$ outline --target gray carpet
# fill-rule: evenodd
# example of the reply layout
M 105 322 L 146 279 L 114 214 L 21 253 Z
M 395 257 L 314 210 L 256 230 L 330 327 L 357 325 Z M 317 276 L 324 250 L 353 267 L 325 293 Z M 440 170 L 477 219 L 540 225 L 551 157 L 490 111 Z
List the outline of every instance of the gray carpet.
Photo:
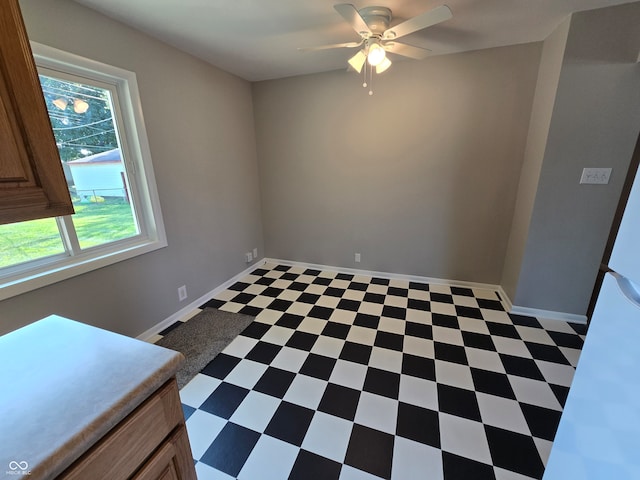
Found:
M 182 368 L 177 372 L 177 379 L 178 387 L 181 388 L 185 385 L 198 373 L 219 353 L 229 344 L 253 321 L 254 317 L 242 314 L 226 312 L 212 308 L 206 308 L 185 323 L 174 329 L 155 344 L 181 352 L 186 357 L 186 361 Z

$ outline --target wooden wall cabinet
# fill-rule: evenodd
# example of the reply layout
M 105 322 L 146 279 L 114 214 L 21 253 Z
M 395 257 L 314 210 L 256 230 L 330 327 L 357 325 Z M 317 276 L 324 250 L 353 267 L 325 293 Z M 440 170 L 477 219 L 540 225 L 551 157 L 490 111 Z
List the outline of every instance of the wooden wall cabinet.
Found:
M 18 0 L 1 0 L 0 5 L 0 224 L 11 223 L 39 218 L 67 215 L 75 213 L 72 204 L 38 78 L 37 72 L 19 6 Z

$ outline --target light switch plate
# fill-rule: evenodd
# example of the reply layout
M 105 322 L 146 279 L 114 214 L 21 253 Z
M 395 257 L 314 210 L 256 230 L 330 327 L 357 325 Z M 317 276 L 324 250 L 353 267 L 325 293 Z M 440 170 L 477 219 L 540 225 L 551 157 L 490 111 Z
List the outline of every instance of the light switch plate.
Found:
M 580 180 L 580 184 L 608 184 L 612 170 L 612 168 L 584 168 Z

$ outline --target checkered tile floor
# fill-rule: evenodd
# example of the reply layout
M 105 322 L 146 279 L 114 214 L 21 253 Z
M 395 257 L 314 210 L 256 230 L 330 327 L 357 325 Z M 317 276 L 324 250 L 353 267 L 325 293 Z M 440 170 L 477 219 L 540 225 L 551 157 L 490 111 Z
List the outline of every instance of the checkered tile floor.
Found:
M 286 266 L 265 264 L 203 306 L 257 316 L 255 321 L 180 392 L 199 479 L 401 479 L 492 480 L 541 479 L 586 332 L 586 326 L 506 314 L 495 291 L 358 276 Z

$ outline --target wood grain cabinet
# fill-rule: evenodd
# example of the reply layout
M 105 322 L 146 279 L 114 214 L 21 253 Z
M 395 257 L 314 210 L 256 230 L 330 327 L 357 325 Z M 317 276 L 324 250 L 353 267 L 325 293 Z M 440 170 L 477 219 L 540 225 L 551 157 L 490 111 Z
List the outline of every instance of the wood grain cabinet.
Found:
M 197 480 L 176 382 L 173 377 L 115 427 L 110 432 L 58 477 L 59 480 L 81 480 L 102 478 L 112 480 Z
M 74 212 L 44 100 L 30 46 L 17 0 L 1 0 L 0 5 L 0 224 L 17 222 L 39 218 L 67 215 Z

